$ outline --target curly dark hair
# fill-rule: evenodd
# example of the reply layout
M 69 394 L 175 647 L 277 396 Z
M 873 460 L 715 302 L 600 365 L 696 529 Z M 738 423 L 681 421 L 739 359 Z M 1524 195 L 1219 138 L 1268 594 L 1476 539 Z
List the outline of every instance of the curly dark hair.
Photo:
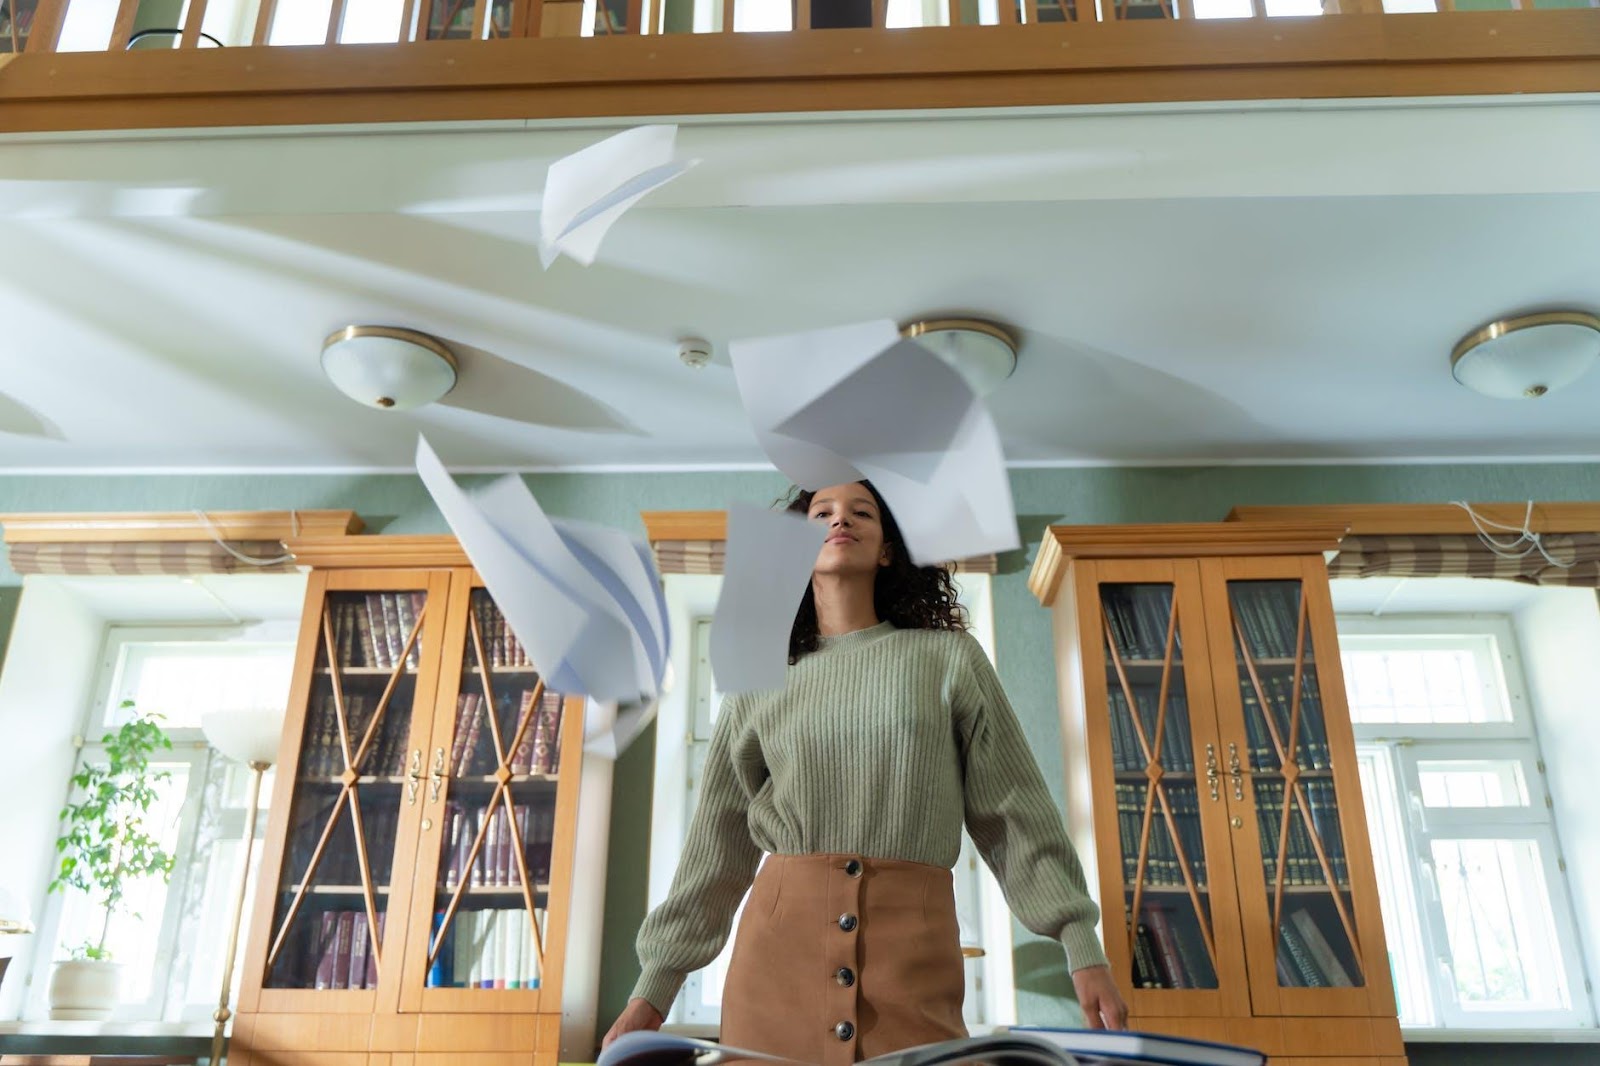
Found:
M 879 619 L 902 629 L 962 630 L 969 628 L 965 609 L 958 601 L 950 566 L 917 566 L 912 562 L 902 534 L 890 508 L 870 481 L 862 481 L 879 508 L 885 544 L 889 548 L 890 562 L 877 570 L 874 592 L 875 609 Z M 819 646 L 819 629 L 813 588 L 808 584 L 792 625 L 788 660 L 791 665 Z M 787 511 L 807 515 L 816 491 L 793 489 L 785 502 Z

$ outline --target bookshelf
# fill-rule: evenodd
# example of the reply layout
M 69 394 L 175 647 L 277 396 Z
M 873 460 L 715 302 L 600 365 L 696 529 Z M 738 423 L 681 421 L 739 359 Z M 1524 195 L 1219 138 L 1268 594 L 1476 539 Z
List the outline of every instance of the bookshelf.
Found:
M 1336 547 L 1343 529 L 1322 524 L 1211 525 L 1050 528 L 1029 582 L 1053 616 L 1071 829 L 1098 886 L 1108 953 L 1138 1028 L 1260 1047 L 1278 1064 L 1398 1066 L 1404 1062 L 1322 553 Z
M 234 1064 L 411 1062 L 447 1050 L 465 1064 L 556 1063 L 561 1019 L 561 982 L 570 898 L 582 729 L 582 701 L 547 692 L 486 589 L 446 538 L 349 538 L 349 548 L 320 546 L 308 586 L 297 659 L 229 1057 Z M 439 540 L 435 566 L 425 548 Z

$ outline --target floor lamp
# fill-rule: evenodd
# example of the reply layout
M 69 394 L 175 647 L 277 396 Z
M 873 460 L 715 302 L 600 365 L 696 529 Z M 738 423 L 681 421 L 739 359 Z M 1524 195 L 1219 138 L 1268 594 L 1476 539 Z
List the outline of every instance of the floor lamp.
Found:
M 228 1020 L 232 1017 L 229 1005 L 233 972 L 252 860 L 260 790 L 263 776 L 277 758 L 285 711 L 279 708 L 211 712 L 202 715 L 201 727 L 210 745 L 224 756 L 249 768 L 251 775 L 244 842 L 245 847 L 226 950 L 218 1007 L 214 1014 L 215 1026 L 210 1058 L 210 1066 L 220 1066 Z

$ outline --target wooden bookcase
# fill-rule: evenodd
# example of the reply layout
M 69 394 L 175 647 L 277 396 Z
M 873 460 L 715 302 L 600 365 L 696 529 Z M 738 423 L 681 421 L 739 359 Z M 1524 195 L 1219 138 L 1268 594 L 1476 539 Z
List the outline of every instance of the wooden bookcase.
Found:
M 1137 1028 L 1258 1047 L 1278 1066 L 1404 1066 L 1404 1059 L 1322 552 L 1335 548 L 1344 529 L 1326 524 L 1223 523 L 1128 527 L 1051 527 L 1035 563 L 1029 586 L 1052 612 L 1073 835 L 1098 885 L 1107 951 Z
M 548 694 L 454 539 L 437 537 L 332 537 L 291 542 L 298 560 L 312 566 L 291 694 L 249 930 L 239 1006 L 228 1055 L 231 1066 L 380 1066 L 554 1064 L 558 1058 L 562 981 L 582 743 L 582 701 Z

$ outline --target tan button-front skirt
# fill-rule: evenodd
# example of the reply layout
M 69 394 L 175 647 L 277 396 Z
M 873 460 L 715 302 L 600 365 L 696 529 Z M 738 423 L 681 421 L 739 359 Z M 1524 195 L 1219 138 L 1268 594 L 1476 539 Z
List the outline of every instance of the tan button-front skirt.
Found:
M 829 1066 L 841 1066 L 908 1047 L 967 1036 L 962 1017 L 965 978 L 950 870 L 930 865 L 846 855 L 770 856 L 760 868 L 739 924 L 724 993 L 720 1036 L 724 1044 Z

